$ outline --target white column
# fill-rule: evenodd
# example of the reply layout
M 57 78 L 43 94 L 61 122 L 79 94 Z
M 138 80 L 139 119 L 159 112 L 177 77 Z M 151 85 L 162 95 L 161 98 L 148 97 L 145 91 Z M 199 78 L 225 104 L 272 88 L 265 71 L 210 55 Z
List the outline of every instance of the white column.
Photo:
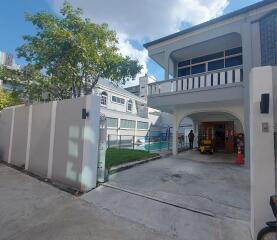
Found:
M 83 158 L 82 160 L 81 183 L 81 191 L 88 191 L 96 187 L 97 181 L 98 160 L 99 152 L 99 143 L 100 121 L 100 97 L 96 95 L 91 94 L 86 96 L 86 109 L 89 113 L 89 115 L 85 121 L 84 132 Z
M 13 107 L 12 110 L 11 128 L 10 135 L 9 147 L 8 158 L 8 163 L 11 163 L 11 157 L 12 151 L 13 141 L 14 131 L 14 127 L 15 111 L 15 107 Z
M 273 85 L 272 67 L 260 67 L 252 69 L 250 76 L 250 80 L 249 84 L 250 90 L 250 110 L 249 114 L 250 136 L 250 145 L 251 189 L 251 231 L 253 239 L 256 239 L 258 231 L 265 226 L 265 222 L 273 220 L 274 218 L 273 214 L 269 205 L 269 197 L 275 193 L 275 167 L 274 144 L 273 97 L 273 93 L 272 89 Z M 266 93 L 270 94 L 269 114 L 260 114 L 260 106 L 261 94 Z
M 176 113 L 175 111 L 173 118 L 173 134 L 172 138 L 173 136 L 172 143 L 172 151 L 173 155 L 177 155 L 178 152 L 177 139 L 178 124 L 177 121 Z
M 50 137 L 49 150 L 48 167 L 47 174 L 47 178 L 51 179 L 52 177 L 53 158 L 54 145 L 55 137 L 56 121 L 56 117 L 57 101 L 54 101 L 52 104 L 51 112 L 51 116 L 50 133 Z
M 29 108 L 28 123 L 28 129 L 27 138 L 26 155 L 25 166 L 25 170 L 28 170 L 29 169 L 30 155 L 30 148 L 31 136 L 32 120 L 32 104 Z

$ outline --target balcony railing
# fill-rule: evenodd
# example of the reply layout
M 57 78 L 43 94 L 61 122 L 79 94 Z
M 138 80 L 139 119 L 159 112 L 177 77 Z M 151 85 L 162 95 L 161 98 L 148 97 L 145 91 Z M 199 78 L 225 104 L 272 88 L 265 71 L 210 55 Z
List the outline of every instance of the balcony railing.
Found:
M 243 82 L 243 71 L 242 66 L 232 68 L 227 68 L 215 71 L 208 72 L 204 73 L 191 75 L 187 76 L 159 82 L 148 84 L 148 95 L 153 95 L 173 92 L 188 91 L 195 89 L 200 89 L 216 87 L 223 85 L 233 84 Z

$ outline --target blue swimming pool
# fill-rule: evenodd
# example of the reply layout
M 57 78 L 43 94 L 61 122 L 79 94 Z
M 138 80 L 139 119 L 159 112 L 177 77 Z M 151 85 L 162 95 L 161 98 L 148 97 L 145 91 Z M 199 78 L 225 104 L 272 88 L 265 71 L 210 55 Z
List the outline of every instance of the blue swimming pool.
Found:
M 148 151 L 153 152 L 158 152 L 156 151 L 171 149 L 172 145 L 171 143 L 167 142 L 158 142 L 154 143 L 148 143 L 140 145 L 138 145 L 135 147 L 136 149 Z

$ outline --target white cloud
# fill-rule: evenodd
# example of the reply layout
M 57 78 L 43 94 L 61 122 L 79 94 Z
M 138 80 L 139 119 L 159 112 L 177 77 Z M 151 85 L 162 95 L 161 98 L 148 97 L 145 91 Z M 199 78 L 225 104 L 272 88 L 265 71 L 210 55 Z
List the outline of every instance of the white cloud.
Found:
M 140 50 L 136 49 L 130 42 L 127 35 L 123 33 L 119 33 L 118 35 L 119 45 L 120 52 L 125 56 L 127 56 L 131 57 L 131 58 L 139 61 L 139 64 L 143 66 L 143 68 L 141 72 L 136 78 L 135 80 L 127 82 L 126 87 L 132 86 L 134 85 L 138 85 L 140 76 L 144 76 L 147 72 L 147 65 L 146 65 L 148 58 L 148 54 L 146 49 Z
M 182 24 L 195 25 L 221 15 L 228 4 L 230 0 L 138 0 L 68 0 L 75 6 L 77 6 L 83 9 L 85 16 L 90 18 L 97 23 L 107 22 L 111 28 L 116 30 L 119 34 L 120 49 L 122 53 L 131 57 L 138 59 L 145 68 L 143 73 L 147 72 L 146 65 L 147 59 L 148 59 L 146 50 L 137 50 L 130 42 L 130 40 L 135 40 L 141 42 L 141 43 L 146 40 L 151 40 L 179 31 Z M 64 0 L 57 0 L 52 2 L 52 3 L 57 11 Z

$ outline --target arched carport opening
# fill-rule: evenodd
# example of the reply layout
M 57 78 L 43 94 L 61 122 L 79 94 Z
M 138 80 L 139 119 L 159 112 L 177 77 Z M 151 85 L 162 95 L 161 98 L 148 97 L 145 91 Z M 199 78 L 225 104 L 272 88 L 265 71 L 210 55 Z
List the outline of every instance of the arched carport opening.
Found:
M 178 137 L 177 145 L 179 149 L 181 148 L 179 139 L 181 134 L 184 134 L 185 145 L 188 143 L 188 134 L 190 130 L 194 131 L 195 138 L 194 143 L 194 148 L 197 149 L 202 139 L 211 140 L 215 151 L 216 152 L 231 154 L 234 154 L 237 150 L 236 146 L 238 141 L 243 142 L 244 138 L 244 134 L 243 123 L 239 116 L 235 113 L 231 113 L 227 111 L 200 111 L 198 112 L 191 112 L 184 115 L 177 121 L 178 131 L 177 135 Z M 187 125 L 189 126 L 183 131 L 179 131 L 185 123 L 191 123 L 191 126 Z

